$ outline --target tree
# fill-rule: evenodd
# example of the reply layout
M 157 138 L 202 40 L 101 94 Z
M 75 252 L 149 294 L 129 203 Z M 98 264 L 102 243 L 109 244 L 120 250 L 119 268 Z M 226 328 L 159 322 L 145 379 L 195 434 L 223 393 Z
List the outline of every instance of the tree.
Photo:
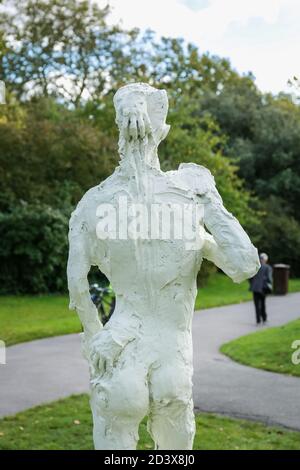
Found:
M 122 56 L 122 48 L 130 41 L 131 33 L 121 32 L 118 27 L 107 25 L 106 18 L 109 12 L 109 7 L 101 9 L 94 0 L 25 0 L 21 2 L 14 0 L 4 2 L 8 7 L 2 14 L 0 23 L 2 48 L 1 61 L 1 71 L 7 86 L 13 90 L 23 99 L 38 94 L 44 97 L 55 96 L 63 101 L 77 106 L 82 99 L 94 98 L 98 99 L 105 91 L 110 79 L 111 72 L 117 59 Z
M 253 236 L 261 252 L 265 252 L 269 255 L 271 264 L 280 263 L 287 263 L 291 268 L 291 276 L 300 276 L 300 223 L 290 213 L 285 202 L 282 198 L 271 196 L 263 204 L 259 204 L 262 212 L 262 223 L 258 226 L 252 228 Z
M 245 78 L 241 78 L 234 84 L 226 85 L 218 96 L 208 92 L 203 98 L 199 112 L 203 114 L 203 109 L 210 112 L 219 124 L 222 131 L 228 136 L 227 143 L 224 150 L 226 155 L 234 157 L 239 169 L 239 174 L 245 181 L 248 188 L 256 193 L 261 200 L 266 200 L 272 195 L 284 199 L 293 216 L 300 221 L 298 208 L 300 203 L 300 166 L 299 162 L 300 148 L 300 109 L 288 95 L 280 94 L 276 97 L 260 93 L 254 85 Z
M 251 193 L 244 188 L 243 182 L 237 175 L 238 168 L 230 158 L 224 156 L 224 148 L 226 144 L 226 136 L 223 135 L 218 125 L 209 115 L 199 116 L 196 112 L 199 103 L 190 102 L 189 97 L 183 96 L 181 100 L 171 103 L 168 121 L 171 125 L 171 132 L 161 148 L 160 155 L 163 169 L 167 170 L 176 168 L 181 162 L 192 162 L 208 167 L 215 177 L 217 185 L 225 204 L 239 219 L 243 225 L 249 228 L 252 225 L 257 223 L 257 215 L 250 205 L 252 198 Z
M 31 203 L 36 201 L 57 207 L 61 207 L 66 204 L 69 208 L 75 205 L 88 188 L 97 184 L 111 173 L 118 159 L 116 144 L 88 118 L 79 117 L 74 111 L 68 109 L 49 98 L 41 98 L 22 105 L 22 116 L 18 121 L 13 117 L 17 114 L 10 109 L 15 105 L 10 104 L 2 110 L 2 120 L 0 115 L 0 210 L 10 210 L 12 206 L 23 201 Z
M 168 139 L 161 146 L 160 157 L 163 170 L 175 169 L 180 162 L 190 161 L 207 166 L 214 175 L 225 204 L 240 220 L 260 248 L 273 253 L 271 258 L 291 262 L 295 273 L 299 271 L 300 259 L 296 252 L 298 244 L 300 189 L 300 109 L 295 99 L 283 94 L 276 96 L 261 93 L 257 88 L 251 74 L 240 76 L 231 66 L 228 60 L 202 53 L 194 46 L 181 39 L 159 38 L 151 30 L 141 34 L 138 30 L 124 31 L 119 27 L 107 25 L 108 7 L 100 9 L 95 0 L 5 0 L 4 5 L 14 5 L 14 9 L 5 9 L 0 21 L 0 78 L 6 80 L 8 106 L 0 108 L 0 211 L 9 215 L 26 205 L 50 206 L 67 216 L 85 191 L 107 177 L 117 164 L 118 156 L 116 145 L 118 135 L 112 98 L 117 87 L 133 81 L 145 81 L 156 87 L 167 89 L 170 102 L 170 111 L 168 119 L 172 126 Z M 281 240 L 285 240 L 286 251 L 282 250 Z M 283 229 L 283 224 L 290 225 L 290 231 Z

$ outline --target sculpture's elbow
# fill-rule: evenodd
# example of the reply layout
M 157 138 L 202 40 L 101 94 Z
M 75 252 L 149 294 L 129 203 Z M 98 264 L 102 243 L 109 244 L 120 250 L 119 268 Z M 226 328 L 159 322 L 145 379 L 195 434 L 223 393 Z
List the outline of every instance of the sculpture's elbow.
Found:
M 256 248 L 251 244 L 250 248 L 238 250 L 235 257 L 236 261 L 234 264 L 234 269 L 230 276 L 235 283 L 240 283 L 247 279 L 252 278 L 256 274 L 260 267 L 260 263 L 258 253 Z

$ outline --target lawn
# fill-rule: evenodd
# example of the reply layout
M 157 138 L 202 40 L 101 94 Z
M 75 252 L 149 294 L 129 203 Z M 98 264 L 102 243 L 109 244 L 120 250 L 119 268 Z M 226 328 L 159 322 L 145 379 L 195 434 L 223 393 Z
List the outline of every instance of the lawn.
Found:
M 227 343 L 221 347 L 221 352 L 238 362 L 258 368 L 298 376 L 300 377 L 300 364 L 296 365 L 292 363 L 292 355 L 295 351 L 291 346 L 295 340 L 300 340 L 300 318 L 280 327 L 276 327 L 250 334 Z
M 25 449 L 42 450 L 81 450 L 93 448 L 91 415 L 87 395 L 78 395 L 46 405 L 30 409 L 17 415 L 0 420 L 0 449 L 20 450 Z M 260 423 L 234 419 L 210 414 L 198 414 L 196 417 L 197 431 L 194 444 L 194 449 L 200 450 L 227 450 L 231 449 L 252 450 L 266 450 L 285 449 L 296 450 L 300 448 L 300 433 L 284 429 L 266 426 Z M 153 449 L 153 444 L 146 430 L 146 421 L 144 420 L 140 427 L 140 434 L 139 449 Z
M 42 295 L 40 296 L 1 296 L 0 305 L 0 339 L 5 341 L 7 346 L 18 343 L 51 336 L 75 333 L 81 331 L 80 323 L 75 312 L 68 310 L 68 297 L 56 295 Z M 196 302 L 196 309 L 207 308 L 246 301 L 251 299 L 251 294 L 248 290 L 248 282 L 246 281 L 241 284 L 235 284 L 227 277 L 219 273 L 212 276 L 206 286 L 199 290 Z M 296 291 L 300 291 L 300 279 L 290 280 L 290 292 Z
M 67 296 L 2 296 L 0 302 L 0 338 L 6 342 L 6 346 L 35 339 L 77 332 L 81 331 L 81 326 L 76 313 L 68 309 L 68 300 Z

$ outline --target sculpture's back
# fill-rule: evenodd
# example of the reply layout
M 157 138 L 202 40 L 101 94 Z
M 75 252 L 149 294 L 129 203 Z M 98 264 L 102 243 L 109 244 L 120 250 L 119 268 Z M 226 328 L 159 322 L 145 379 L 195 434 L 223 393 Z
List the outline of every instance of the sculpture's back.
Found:
M 90 366 L 91 382 L 91 403 L 94 421 L 94 440 L 96 449 L 132 449 L 136 447 L 139 422 L 148 414 L 148 427 L 158 449 L 191 449 L 195 430 L 192 395 L 192 347 L 191 324 L 196 291 L 196 277 L 204 256 L 212 260 L 235 280 L 239 281 L 254 274 L 259 266 L 257 252 L 236 219 L 227 212 L 215 187 L 214 180 L 209 171 L 196 165 L 182 165 L 177 172 L 164 173 L 160 170 L 157 149 L 160 142 L 166 135 L 169 128 L 165 122 L 167 114 L 167 94 L 144 84 L 132 84 L 119 90 L 115 98 L 117 121 L 120 131 L 119 147 L 121 159 L 120 165 L 109 179 L 86 194 L 73 215 L 70 224 L 70 250 L 68 273 L 71 304 L 78 311 L 84 327 L 84 350 Z M 88 293 L 87 274 L 91 265 L 97 265 L 107 275 L 116 293 L 116 309 L 110 321 L 102 328 Z M 211 234 L 205 232 L 205 224 L 209 227 Z

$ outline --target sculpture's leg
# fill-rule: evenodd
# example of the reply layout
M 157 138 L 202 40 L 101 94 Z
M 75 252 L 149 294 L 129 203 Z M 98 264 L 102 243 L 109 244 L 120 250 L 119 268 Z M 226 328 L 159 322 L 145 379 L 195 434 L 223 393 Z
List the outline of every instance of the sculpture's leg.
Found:
M 104 449 L 111 450 L 115 449 L 124 450 L 135 450 L 138 440 L 138 428 L 140 423 L 144 416 L 148 413 L 149 399 L 148 387 L 146 382 L 145 371 L 134 367 L 128 367 L 122 368 L 120 367 L 113 369 L 112 376 L 108 377 L 106 373 L 99 381 L 97 385 L 92 386 L 91 397 L 91 406 L 93 414 L 94 428 L 93 433 L 95 449 L 98 450 Z
M 193 408 L 193 402 L 190 398 L 188 402 L 179 398 L 166 403 L 153 403 L 151 407 L 151 411 L 148 422 L 148 430 L 155 443 L 157 449 L 164 450 L 191 450 L 193 447 L 193 443 L 195 432 L 195 422 Z
M 185 450 L 191 450 L 193 446 L 193 442 L 195 433 L 195 421 L 193 409 L 192 390 L 192 366 L 181 358 L 174 357 L 168 364 L 163 364 L 151 374 L 150 387 L 150 413 L 148 423 L 148 430 L 154 440 L 157 449 L 174 450 L 178 449 Z

